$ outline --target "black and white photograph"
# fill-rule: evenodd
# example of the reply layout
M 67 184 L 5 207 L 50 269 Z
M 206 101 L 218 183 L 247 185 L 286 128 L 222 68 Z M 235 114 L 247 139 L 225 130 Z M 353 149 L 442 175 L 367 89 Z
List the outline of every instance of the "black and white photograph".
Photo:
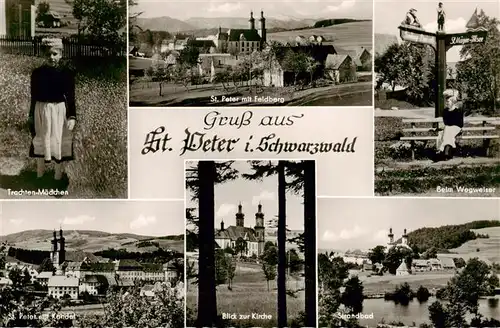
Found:
M 183 327 L 185 318 L 184 263 L 184 207 L 182 201 L 173 202 L 155 201 L 34 201 L 27 206 L 24 202 L 0 202 L 1 217 L 0 256 L 0 326 L 5 327 Z
M 366 327 L 389 328 L 400 327 L 427 328 L 462 327 L 500 327 L 500 220 L 499 201 L 491 199 L 423 198 L 318 198 L 318 287 L 319 327 Z
M 373 106 L 372 75 L 373 47 L 372 26 L 373 0 L 315 0 L 306 2 L 281 0 L 263 2 L 241 1 L 200 1 L 136 0 L 129 8 L 129 45 L 130 107 L 222 106 Z
M 375 89 L 375 194 L 383 196 L 402 195 L 421 196 L 500 197 L 500 19 L 500 3 L 496 0 L 439 2 L 417 1 L 404 1 L 394 2 L 375 0 L 374 31 L 375 57 L 374 61 Z
M 52 199 L 59 198 L 82 199 L 107 198 L 128 198 L 127 165 L 127 36 L 127 0 L 5 0 L 0 3 L 0 199 Z
M 316 327 L 316 218 L 315 161 L 310 160 L 250 161 L 186 161 L 186 327 Z

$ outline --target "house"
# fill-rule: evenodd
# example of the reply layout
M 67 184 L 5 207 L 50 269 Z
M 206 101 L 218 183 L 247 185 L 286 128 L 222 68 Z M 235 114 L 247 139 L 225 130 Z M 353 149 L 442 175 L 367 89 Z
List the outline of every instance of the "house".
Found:
M 326 41 L 326 40 L 323 36 L 319 35 L 313 35 L 309 36 L 309 42 L 311 43 L 315 43 L 320 44 Z
M 164 281 L 169 282 L 176 281 L 179 277 L 178 278 L 178 273 L 175 266 L 174 266 L 173 262 L 171 262 L 163 265 L 164 279 Z
M 265 238 L 264 215 L 261 204 L 258 205 L 258 210 L 255 216 L 255 228 L 245 227 L 244 224 L 244 214 L 242 211 L 242 206 L 240 203 L 236 215 L 236 226 L 230 226 L 226 228 L 224 226 L 224 221 L 221 222 L 221 228 L 216 232 L 215 241 L 218 246 L 222 249 L 228 248 L 237 249 L 243 255 L 249 257 L 253 255 L 258 256 L 262 255 L 264 250 Z M 237 248 L 242 247 L 242 250 Z
M 80 267 L 80 271 L 79 276 L 80 279 L 84 278 L 87 275 L 102 275 L 106 277 L 113 277 L 116 275 L 115 270 L 115 263 L 111 263 L 97 262 L 96 263 L 90 262 L 83 262 Z
M 215 74 L 223 68 L 236 65 L 237 61 L 236 61 L 235 57 L 230 54 L 224 53 L 219 53 L 215 54 L 200 54 L 199 56 L 198 71 L 201 76 L 205 77 L 209 77 L 211 82 L 215 76 Z
M 396 275 L 400 276 L 403 275 L 409 275 L 410 273 L 407 266 L 407 263 L 403 260 L 400 265 L 396 270 Z
M 50 279 L 53 275 L 53 272 L 47 271 L 43 271 L 37 275 L 36 279 L 40 285 L 41 284 L 42 286 L 46 286 L 48 285 L 49 277 Z
M 115 273 L 119 276 L 121 280 L 143 280 L 144 276 L 144 270 L 141 264 L 134 260 L 124 259 L 126 260 L 119 260 L 115 265 Z
M 61 298 L 68 294 L 71 299 L 78 299 L 79 285 L 79 279 L 75 277 L 60 275 L 56 275 L 58 276 L 53 276 L 49 278 L 48 285 L 48 295 L 49 295 L 55 298 Z
M 152 263 L 143 263 L 142 266 L 144 271 L 143 280 L 150 281 L 163 281 L 165 280 L 165 276 L 162 264 Z
M 414 271 L 417 272 L 422 272 L 429 271 L 431 270 L 431 266 L 428 260 L 416 259 L 412 261 L 412 266 Z
M 352 59 L 349 55 L 329 54 L 326 60 L 325 69 L 328 75 L 336 84 L 354 82 L 356 81 L 356 66 Z
M 443 271 L 444 270 L 455 270 L 456 268 L 455 262 L 454 262 L 453 258 L 449 257 L 438 257 L 438 259 L 441 263 Z
M 101 283 L 99 278 L 95 275 L 86 275 L 80 282 L 79 288 L 79 292 L 81 293 L 86 292 L 90 294 L 91 295 L 97 295 L 98 293 L 98 287 L 99 287 Z M 105 277 L 101 276 L 105 279 L 107 279 Z
M 285 64 L 287 56 L 290 52 L 297 53 L 302 53 L 311 58 L 317 64 L 313 73 L 313 78 L 322 77 L 325 71 L 326 61 L 328 56 L 337 53 L 335 49 L 332 45 L 324 45 L 311 44 L 307 45 L 282 46 L 276 50 L 276 57 L 271 64 L 272 65 L 264 67 L 264 77 L 263 82 L 265 86 L 285 87 L 292 84 L 295 80 L 295 74 L 288 69 Z M 302 72 L 298 78 L 310 80 L 310 72 Z
M 442 270 L 442 266 L 441 261 L 435 258 L 428 260 L 431 267 L 431 270 L 435 271 L 438 270 Z
M 12 37 L 33 37 L 35 34 L 35 27 L 36 9 L 34 0 L 0 0 L 0 35 Z

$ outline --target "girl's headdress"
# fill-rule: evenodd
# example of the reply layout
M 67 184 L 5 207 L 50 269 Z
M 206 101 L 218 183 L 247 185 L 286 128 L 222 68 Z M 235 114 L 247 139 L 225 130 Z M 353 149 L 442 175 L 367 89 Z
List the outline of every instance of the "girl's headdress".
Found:
M 45 47 L 49 48 L 53 48 L 62 50 L 63 48 L 63 43 L 62 39 L 56 38 L 45 38 L 43 39 L 42 40 L 42 45 Z

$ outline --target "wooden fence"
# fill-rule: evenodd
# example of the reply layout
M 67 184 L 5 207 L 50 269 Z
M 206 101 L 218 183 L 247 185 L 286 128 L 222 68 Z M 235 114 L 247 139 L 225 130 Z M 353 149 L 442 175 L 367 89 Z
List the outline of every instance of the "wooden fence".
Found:
M 101 57 L 122 56 L 126 56 L 126 46 L 114 43 L 95 42 L 81 41 L 75 38 L 62 38 L 64 47 L 63 52 L 63 57 L 67 58 L 86 57 Z M 9 54 L 33 56 L 43 56 L 42 45 L 42 37 L 26 38 L 17 38 L 0 36 L 0 54 Z

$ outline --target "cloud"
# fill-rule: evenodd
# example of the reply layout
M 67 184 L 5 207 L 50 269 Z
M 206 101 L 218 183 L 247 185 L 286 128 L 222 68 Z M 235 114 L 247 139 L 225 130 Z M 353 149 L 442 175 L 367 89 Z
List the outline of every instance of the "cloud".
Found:
M 467 23 L 467 22 L 464 18 L 460 17 L 461 18 L 453 19 L 449 19 L 445 21 L 445 25 L 444 26 L 445 30 L 447 33 L 452 32 L 464 32 L 466 28 L 465 27 Z M 436 21 L 434 21 L 423 26 L 424 29 L 428 31 L 432 32 L 436 31 L 438 27 Z
M 79 215 L 81 216 L 71 217 L 66 217 L 63 219 L 59 220 L 59 223 L 65 225 L 81 225 L 87 222 L 91 222 L 95 220 L 95 217 L 93 217 L 86 215 Z
M 133 229 L 139 229 L 155 223 L 156 223 L 157 220 L 155 216 L 148 216 L 140 215 L 138 218 L 130 222 L 130 228 Z
M 228 2 L 224 3 L 211 3 L 210 7 L 208 9 L 209 12 L 224 13 L 230 13 L 241 9 L 241 3 L 231 3 Z
M 262 190 L 260 194 L 258 196 L 254 196 L 252 199 L 252 204 L 253 206 L 257 206 L 261 201 L 268 200 L 275 200 L 276 198 L 275 194 L 276 193 L 265 190 Z
M 23 219 L 9 219 L 9 221 L 11 224 L 19 226 L 20 225 L 26 220 Z
M 330 11 L 339 11 L 351 8 L 355 6 L 356 0 L 343 0 L 339 5 L 335 6 L 327 6 L 327 10 Z
M 367 235 L 368 233 L 369 232 L 357 225 L 351 229 L 343 229 L 338 233 L 332 232 L 329 230 L 327 230 L 323 233 L 322 238 L 323 241 L 332 241 L 349 240 L 359 238 Z
M 373 234 L 373 238 L 372 238 L 374 242 L 378 243 L 377 245 L 382 243 L 382 245 L 385 245 L 387 241 L 388 237 L 387 238 L 388 232 L 387 230 L 379 230 Z
M 237 213 L 236 212 L 237 210 L 237 206 L 233 204 L 224 203 L 220 205 L 216 213 L 216 217 L 219 218 L 223 218 L 231 214 Z

